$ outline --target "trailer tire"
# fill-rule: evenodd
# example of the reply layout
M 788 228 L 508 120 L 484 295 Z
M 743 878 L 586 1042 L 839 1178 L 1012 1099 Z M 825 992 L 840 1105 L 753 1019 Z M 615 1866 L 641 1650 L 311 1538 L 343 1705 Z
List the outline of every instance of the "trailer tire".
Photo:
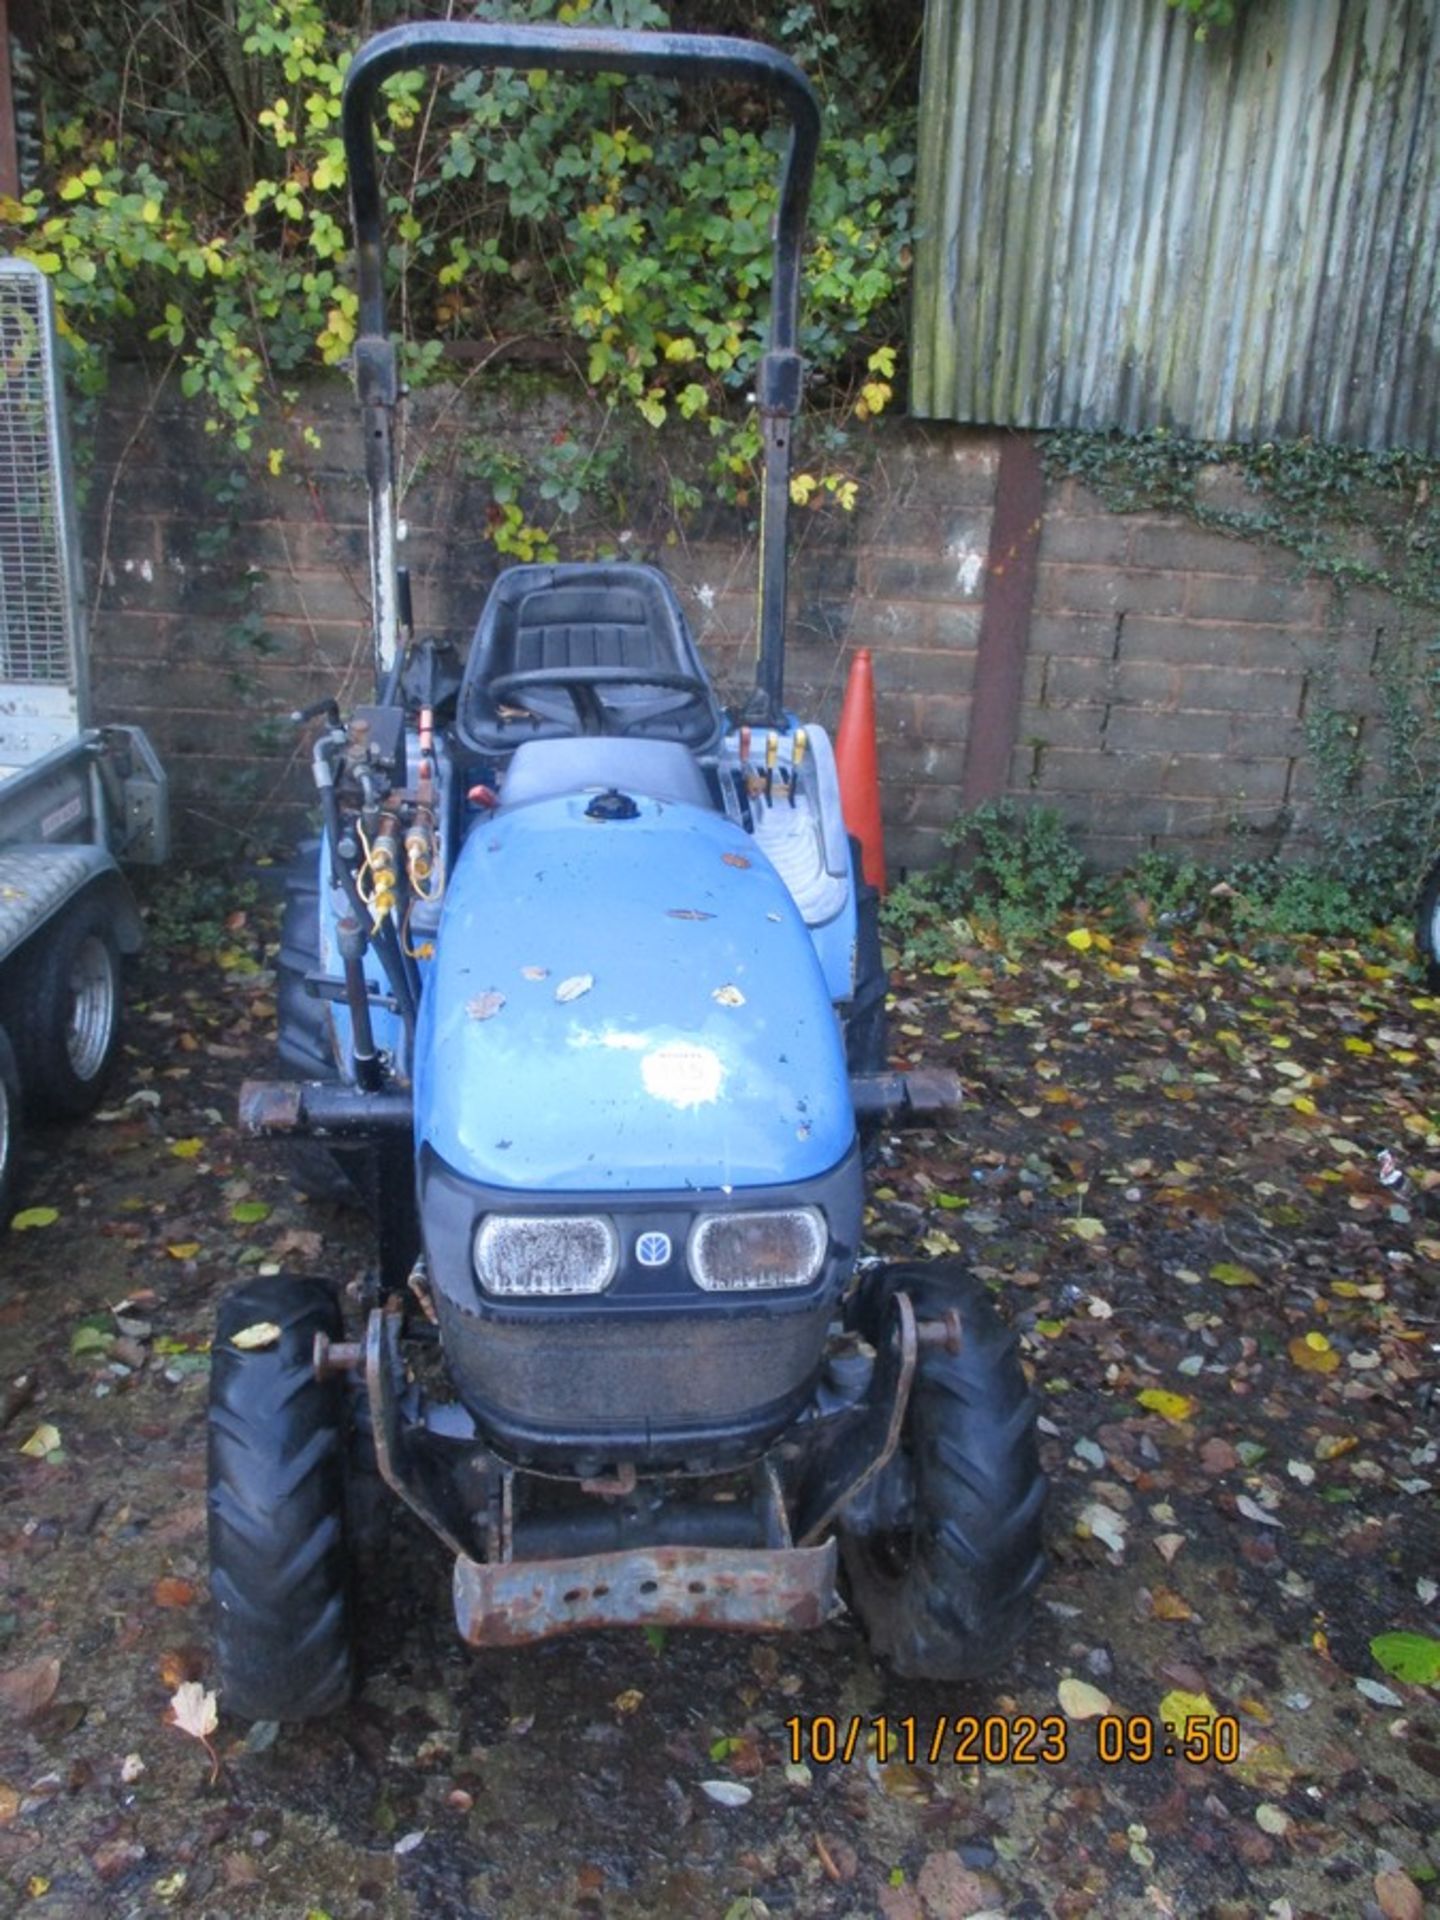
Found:
M 28 1103 L 38 1116 L 75 1120 L 97 1106 L 121 1045 L 122 963 L 113 928 L 113 915 L 103 893 L 90 892 L 71 903 L 26 951 L 9 1003 L 9 1029 Z
M 0 1028 L 0 1226 L 7 1224 L 12 1212 L 16 1169 L 22 1136 L 22 1103 L 21 1084 L 12 1046 L 5 1031 Z
M 221 1303 L 212 1355 L 208 1426 L 208 1506 L 212 1604 L 221 1691 L 228 1708 L 250 1720 L 305 1720 L 341 1706 L 354 1688 L 354 1662 L 346 1515 L 344 1388 L 339 1378 L 316 1379 L 313 1366 L 314 1335 L 339 1336 L 341 1315 L 332 1292 L 318 1281 L 275 1274 L 230 1290 Z M 274 1343 L 245 1349 L 234 1336 L 263 1322 L 280 1330 Z
M 1428 989 L 1433 993 L 1440 990 L 1440 857 L 1430 867 L 1422 885 L 1416 909 L 1415 937 L 1418 954 L 1426 968 Z
M 276 977 L 278 1048 L 281 1066 L 307 1080 L 334 1082 L 340 1080 L 326 1005 L 306 990 L 306 977 L 320 962 L 319 866 L 320 840 L 312 838 L 301 843 L 286 873 Z M 287 1143 L 291 1172 L 297 1186 L 307 1198 L 338 1205 L 359 1205 L 365 1196 L 364 1147 L 329 1148 L 314 1140 L 296 1139 Z
M 991 1672 L 1005 1661 L 1025 1631 L 1046 1562 L 1040 1527 L 1048 1487 L 1037 1457 L 1036 1404 L 1022 1369 L 1014 1336 L 999 1319 L 984 1288 L 959 1261 L 884 1267 L 865 1277 L 850 1304 L 847 1321 L 872 1340 L 879 1336 L 891 1295 L 903 1288 L 921 1319 L 957 1309 L 963 1330 L 959 1351 L 921 1347 L 899 1452 L 881 1475 L 880 1500 L 908 1490 L 908 1510 L 874 1531 L 838 1529 L 847 1594 L 876 1654 L 901 1676 L 947 1680 L 972 1678 Z

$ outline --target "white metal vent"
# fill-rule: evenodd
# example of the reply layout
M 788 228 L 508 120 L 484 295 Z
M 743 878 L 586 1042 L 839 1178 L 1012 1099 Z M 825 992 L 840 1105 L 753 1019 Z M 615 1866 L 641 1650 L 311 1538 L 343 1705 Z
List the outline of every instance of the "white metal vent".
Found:
M 25 260 L 0 259 L 0 683 L 76 687 L 76 664 L 80 653 L 76 561 L 50 290 L 41 271 Z
M 41 271 L 28 261 L 5 257 L 0 260 L 0 777 L 33 764 L 73 739 L 87 721 L 78 543 L 75 535 L 62 393 L 56 363 L 54 316 L 50 289 Z

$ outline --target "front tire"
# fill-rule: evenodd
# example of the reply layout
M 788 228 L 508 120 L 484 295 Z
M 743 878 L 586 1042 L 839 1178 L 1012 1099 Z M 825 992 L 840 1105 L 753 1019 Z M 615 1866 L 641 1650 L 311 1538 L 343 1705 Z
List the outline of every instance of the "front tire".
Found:
M 958 1310 L 962 1331 L 959 1351 L 921 1348 L 899 1452 L 883 1472 L 875 1497 L 886 1517 L 875 1531 L 839 1530 L 848 1597 L 876 1654 L 902 1676 L 948 1680 L 978 1677 L 1001 1667 L 1026 1630 L 1045 1563 L 1040 1526 L 1048 1487 L 1038 1461 L 1035 1403 L 1021 1366 L 1015 1338 L 998 1318 L 985 1289 L 959 1261 L 885 1267 L 865 1277 L 850 1304 L 849 1322 L 874 1343 L 881 1336 L 891 1295 L 903 1288 L 921 1320 Z
M 10 1034 L 29 1101 L 36 1114 L 57 1119 L 76 1119 L 97 1106 L 120 1046 L 121 960 L 105 899 L 93 894 L 74 903 L 30 943 L 10 1006 Z
M 222 1699 L 230 1710 L 252 1720 L 305 1720 L 342 1705 L 354 1687 L 354 1660 L 346 1529 L 344 1389 L 338 1378 L 315 1379 L 312 1356 L 316 1332 L 338 1338 L 341 1316 L 333 1294 L 317 1281 L 278 1274 L 259 1278 L 229 1292 L 221 1303 L 212 1355 L 209 1410 L 208 1497 L 212 1603 Z M 278 1341 L 250 1348 L 234 1344 L 237 1334 L 266 1323 L 279 1329 Z

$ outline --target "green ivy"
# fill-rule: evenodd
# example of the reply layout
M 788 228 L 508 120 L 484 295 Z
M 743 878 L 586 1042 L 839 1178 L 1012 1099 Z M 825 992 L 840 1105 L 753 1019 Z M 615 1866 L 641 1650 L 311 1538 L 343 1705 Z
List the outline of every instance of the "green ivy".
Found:
M 1379 452 L 1302 440 L 1237 443 L 1198 441 L 1161 430 L 1139 435 L 1063 430 L 1044 435 L 1041 448 L 1049 478 L 1084 481 L 1112 512 L 1157 512 L 1182 515 L 1202 527 L 1273 545 L 1293 554 L 1306 569 L 1343 587 L 1373 586 L 1420 608 L 1440 612 L 1440 462 L 1402 449 Z M 1220 475 L 1238 477 L 1254 504 L 1241 507 L 1220 506 L 1205 498 L 1205 480 Z
M 99 392 L 111 354 L 157 344 L 212 430 L 240 449 L 265 449 L 273 473 L 306 444 L 293 412 L 299 375 L 346 361 L 355 340 L 356 300 L 350 284 L 346 165 L 337 125 L 345 69 L 366 32 L 405 10 L 392 0 L 235 0 L 233 26 L 210 8 L 137 0 L 121 10 L 59 0 L 46 64 L 46 183 L 0 211 L 23 230 L 21 250 L 51 274 L 80 386 Z M 657 428 L 674 416 L 693 421 L 713 440 L 712 481 L 731 498 L 747 498 L 758 444 L 747 404 L 768 308 L 769 233 L 783 133 L 727 95 L 655 81 L 511 72 L 448 77 L 402 72 L 384 85 L 378 132 L 388 224 L 392 319 L 403 336 L 410 385 L 442 377 L 446 343 L 567 342 L 592 396 Z M 811 66 L 825 115 L 801 339 L 818 397 L 832 427 L 868 420 L 890 400 L 909 251 L 915 35 L 897 42 L 897 19 L 862 0 L 818 0 L 785 8 L 778 22 L 755 0 L 722 0 L 706 26 L 774 38 Z M 659 29 L 686 24 L 656 0 L 507 0 L 488 17 Z M 854 501 L 841 440 L 805 498 Z M 496 524 L 524 543 L 525 514 L 512 499 Z
M 1204 41 L 1213 27 L 1225 28 L 1234 25 L 1242 0 L 1168 0 L 1169 5 L 1192 18 L 1195 22 L 1194 35 L 1197 40 Z

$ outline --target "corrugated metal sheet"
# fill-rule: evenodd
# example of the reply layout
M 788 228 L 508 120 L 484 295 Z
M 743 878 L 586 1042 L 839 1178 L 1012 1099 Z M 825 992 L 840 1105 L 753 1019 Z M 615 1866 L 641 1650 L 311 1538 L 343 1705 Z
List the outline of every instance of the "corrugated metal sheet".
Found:
M 1167 427 L 1210 439 L 1297 437 L 1440 453 L 1440 0 L 1248 0 L 1237 24 L 1197 43 L 1190 22 L 1159 0 L 928 0 L 922 93 L 911 408 L 922 416 L 1018 426 Z

